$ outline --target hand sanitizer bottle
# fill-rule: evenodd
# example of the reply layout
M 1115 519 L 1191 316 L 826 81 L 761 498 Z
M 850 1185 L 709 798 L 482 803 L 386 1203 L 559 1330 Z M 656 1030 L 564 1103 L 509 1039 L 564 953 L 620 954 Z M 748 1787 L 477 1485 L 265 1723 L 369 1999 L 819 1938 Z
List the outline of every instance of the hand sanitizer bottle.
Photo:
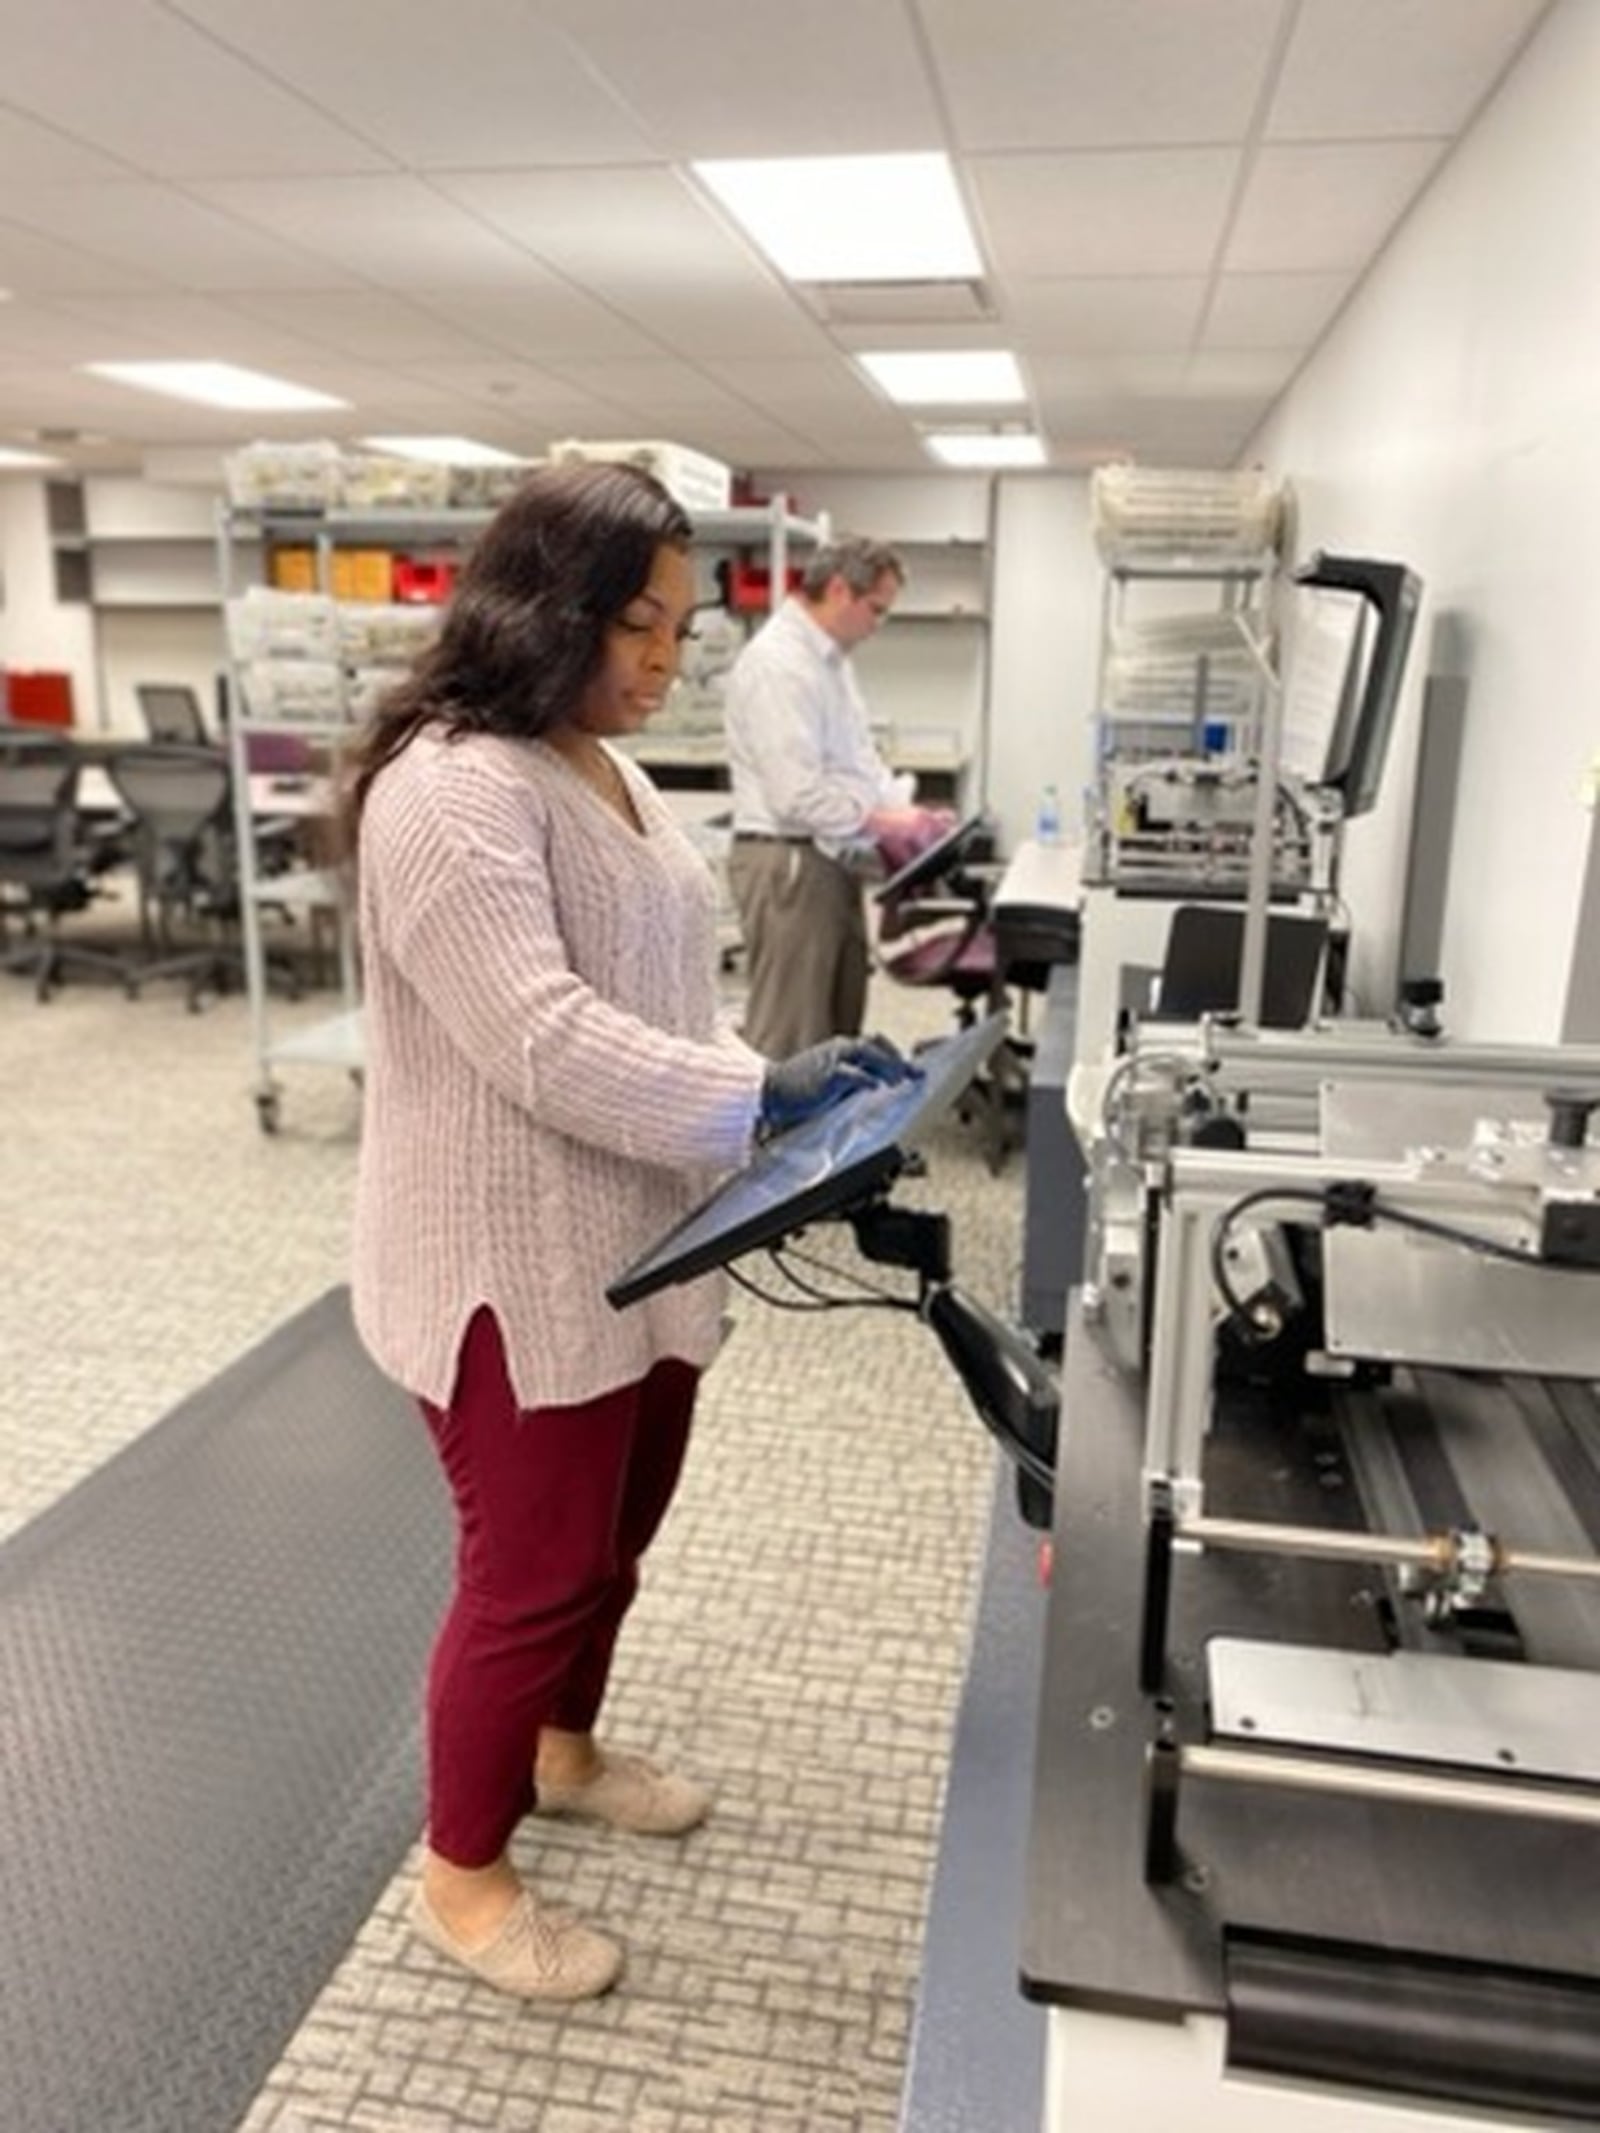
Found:
M 1037 813 L 1035 831 L 1037 841 L 1041 846 L 1052 847 L 1060 844 L 1062 832 L 1062 820 L 1057 786 L 1050 784 L 1043 789 Z

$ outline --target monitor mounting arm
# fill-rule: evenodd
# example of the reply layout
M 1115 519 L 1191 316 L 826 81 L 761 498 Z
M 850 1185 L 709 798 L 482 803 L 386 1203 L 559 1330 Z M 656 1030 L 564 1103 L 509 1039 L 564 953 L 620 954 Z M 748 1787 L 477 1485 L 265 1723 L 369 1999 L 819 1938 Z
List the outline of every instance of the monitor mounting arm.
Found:
M 893 1207 L 885 1190 L 845 1212 L 861 1255 L 870 1262 L 909 1269 L 916 1274 L 919 1286 L 919 1308 L 925 1309 L 931 1291 L 946 1286 L 951 1279 L 949 1217 L 945 1213 Z

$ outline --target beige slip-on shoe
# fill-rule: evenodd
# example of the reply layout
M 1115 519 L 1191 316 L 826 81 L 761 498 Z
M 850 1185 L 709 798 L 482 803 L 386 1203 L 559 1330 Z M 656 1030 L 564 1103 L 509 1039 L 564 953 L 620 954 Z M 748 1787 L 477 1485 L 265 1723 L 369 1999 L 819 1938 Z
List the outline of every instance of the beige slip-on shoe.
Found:
M 530 1891 L 524 1889 L 496 1934 L 484 1945 L 469 1946 L 458 1941 L 441 1922 L 419 1886 L 412 1899 L 409 1922 L 420 1939 L 496 1989 L 530 2000 L 572 2002 L 600 1996 L 611 1988 L 623 1967 L 623 1950 L 614 1940 L 563 1912 L 543 1906 Z
M 536 1780 L 537 1812 L 549 1815 L 566 1815 L 595 1820 L 628 1833 L 669 1836 L 683 1835 L 704 1821 L 711 1807 L 710 1790 L 680 1775 L 663 1771 L 639 1755 L 602 1750 L 602 1767 L 596 1775 L 583 1783 L 562 1785 Z

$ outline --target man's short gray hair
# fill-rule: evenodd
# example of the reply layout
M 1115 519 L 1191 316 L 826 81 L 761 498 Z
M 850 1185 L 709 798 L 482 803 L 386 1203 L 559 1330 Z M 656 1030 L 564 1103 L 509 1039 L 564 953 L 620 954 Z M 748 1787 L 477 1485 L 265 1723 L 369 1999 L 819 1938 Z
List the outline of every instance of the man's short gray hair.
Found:
M 892 574 L 903 585 L 907 574 L 900 556 L 887 544 L 863 538 L 849 538 L 822 544 L 811 554 L 805 566 L 800 588 L 806 598 L 820 601 L 833 577 L 841 577 L 853 593 L 859 596 L 872 592 L 886 574 Z

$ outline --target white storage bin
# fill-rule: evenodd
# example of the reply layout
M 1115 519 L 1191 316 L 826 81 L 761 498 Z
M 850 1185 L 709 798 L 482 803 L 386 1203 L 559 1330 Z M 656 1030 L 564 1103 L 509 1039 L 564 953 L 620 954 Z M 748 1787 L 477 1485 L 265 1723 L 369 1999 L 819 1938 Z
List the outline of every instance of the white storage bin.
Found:
M 1282 525 L 1282 491 L 1260 470 L 1223 472 L 1152 468 L 1120 463 L 1096 467 L 1091 479 L 1091 525 L 1100 555 L 1109 564 L 1188 558 L 1211 561 L 1260 557 L 1276 550 Z
M 337 664 L 311 659 L 267 658 L 251 661 L 241 668 L 247 718 L 267 723 L 341 724 L 347 717 L 342 669 Z
M 278 656 L 330 660 L 338 656 L 338 608 L 327 595 L 285 592 L 257 586 L 227 601 L 226 624 L 229 647 L 235 659 L 241 662 Z
M 638 466 L 658 479 L 688 512 L 726 510 L 731 497 L 732 475 L 728 466 L 681 445 L 660 441 L 596 441 L 570 439 L 551 444 L 549 457 L 552 464 L 588 461 L 619 462 Z
M 339 655 L 351 666 L 388 666 L 393 681 L 393 670 L 409 665 L 438 635 L 441 620 L 438 609 L 413 603 L 342 604 L 337 613 Z
M 230 504 L 243 509 L 321 511 L 335 502 L 341 454 L 336 444 L 323 440 L 298 443 L 256 442 L 230 454 L 224 459 L 224 480 Z

